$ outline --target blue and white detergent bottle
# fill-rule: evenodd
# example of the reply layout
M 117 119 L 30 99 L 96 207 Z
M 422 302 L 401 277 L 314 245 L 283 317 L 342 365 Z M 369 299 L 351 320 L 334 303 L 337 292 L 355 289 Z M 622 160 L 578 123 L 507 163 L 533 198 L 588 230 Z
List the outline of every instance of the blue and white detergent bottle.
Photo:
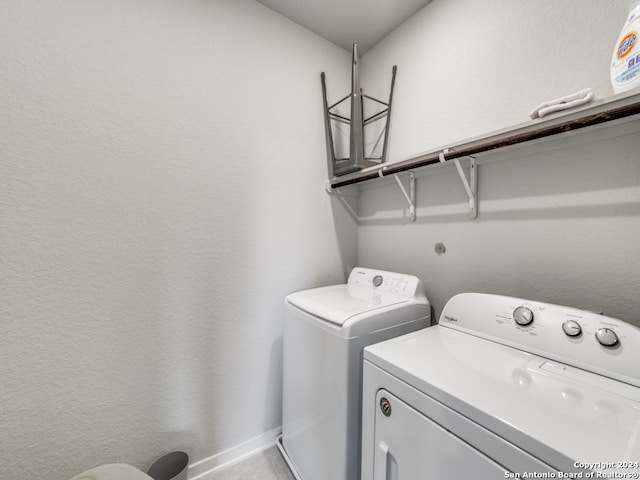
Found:
M 613 89 L 615 93 L 621 93 L 640 86 L 640 0 L 631 0 L 630 5 L 629 14 L 616 43 L 612 57 L 610 76 Z

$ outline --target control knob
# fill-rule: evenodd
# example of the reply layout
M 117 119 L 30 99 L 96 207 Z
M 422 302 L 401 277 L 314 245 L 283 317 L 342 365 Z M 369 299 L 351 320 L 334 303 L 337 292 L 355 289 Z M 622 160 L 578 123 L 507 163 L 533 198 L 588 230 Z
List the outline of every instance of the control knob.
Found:
M 562 324 L 562 328 L 564 332 L 567 336 L 574 337 L 579 336 L 582 332 L 580 324 L 574 320 L 567 320 Z
M 597 341 L 602 345 L 608 347 L 612 347 L 618 345 L 619 341 L 617 334 L 612 330 L 608 328 L 603 327 L 598 329 L 595 334 Z
M 533 322 L 534 316 L 533 312 L 527 307 L 522 306 L 515 309 L 513 313 L 513 317 L 515 321 L 518 325 L 525 326 L 530 324 Z

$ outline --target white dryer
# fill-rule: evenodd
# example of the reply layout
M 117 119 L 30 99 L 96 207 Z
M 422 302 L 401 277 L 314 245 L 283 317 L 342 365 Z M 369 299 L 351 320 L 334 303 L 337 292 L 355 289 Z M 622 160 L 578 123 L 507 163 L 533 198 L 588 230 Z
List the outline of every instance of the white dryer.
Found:
M 349 276 L 348 283 L 302 291 L 289 295 L 286 299 L 283 350 L 283 433 L 278 445 L 296 477 L 303 480 L 354 480 L 359 478 L 360 457 L 362 361 L 363 348 L 368 345 L 426 327 L 430 324 L 430 307 L 421 281 L 413 276 L 363 268 L 354 268 Z
M 444 308 L 438 325 L 368 347 L 364 352 L 362 480 L 448 480 L 457 479 L 494 480 L 501 478 L 637 478 L 640 474 L 640 329 L 616 319 L 572 308 L 501 296 L 481 294 L 461 294 L 452 298 Z

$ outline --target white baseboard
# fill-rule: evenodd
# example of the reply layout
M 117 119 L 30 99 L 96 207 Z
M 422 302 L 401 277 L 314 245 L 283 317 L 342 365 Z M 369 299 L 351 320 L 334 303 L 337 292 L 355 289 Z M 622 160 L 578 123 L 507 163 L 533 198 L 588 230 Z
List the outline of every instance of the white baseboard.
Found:
M 277 437 L 281 432 L 281 427 L 277 427 L 260 435 L 229 449 L 216 454 L 212 456 L 189 465 L 187 478 L 190 480 L 196 480 L 206 475 L 222 470 L 251 456 L 259 453 L 275 445 Z

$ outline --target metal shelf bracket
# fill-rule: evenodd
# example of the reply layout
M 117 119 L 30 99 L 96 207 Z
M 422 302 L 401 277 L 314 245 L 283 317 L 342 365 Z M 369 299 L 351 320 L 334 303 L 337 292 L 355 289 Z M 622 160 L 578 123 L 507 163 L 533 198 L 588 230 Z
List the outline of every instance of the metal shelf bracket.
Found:
M 458 158 L 452 159 L 456 167 L 456 168 L 469 199 L 469 216 L 472 220 L 477 217 L 477 167 L 476 158 L 472 156 L 468 156 L 469 160 L 469 179 L 465 174 Z M 438 155 L 441 163 L 447 163 L 446 154 L 454 151 L 450 149 L 446 149 Z
M 407 202 L 409 206 L 409 217 L 410 221 L 415 222 L 416 218 L 416 197 L 415 180 L 415 176 L 414 172 L 410 171 L 409 174 L 409 193 L 408 193 L 398 175 L 397 173 L 393 175 Z M 382 168 L 379 172 L 379 176 L 383 176 Z
M 331 188 L 331 182 L 327 179 L 325 182 L 325 190 L 327 194 L 331 196 L 336 197 L 343 206 L 353 221 L 358 225 L 360 221 L 358 214 L 354 209 L 347 199 L 348 198 L 359 198 L 359 194 L 350 193 L 344 192 L 336 188 Z

